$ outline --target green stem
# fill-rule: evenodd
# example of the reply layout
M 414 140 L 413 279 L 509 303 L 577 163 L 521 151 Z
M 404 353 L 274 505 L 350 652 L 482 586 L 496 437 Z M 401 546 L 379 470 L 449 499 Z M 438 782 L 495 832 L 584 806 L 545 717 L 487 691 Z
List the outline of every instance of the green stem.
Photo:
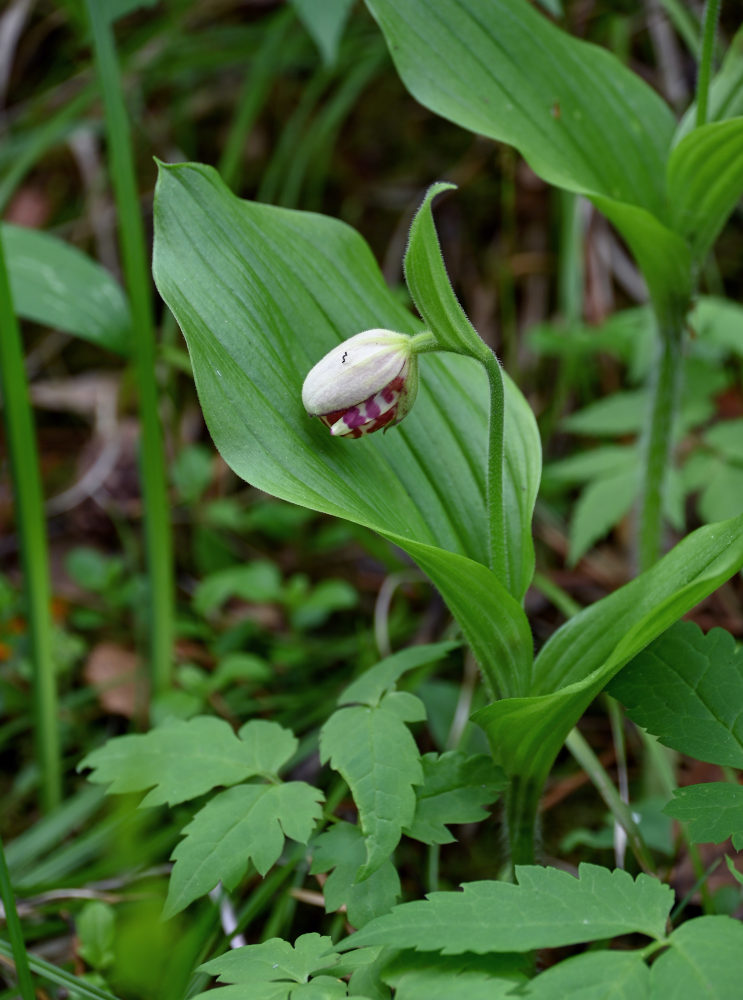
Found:
M 505 501 L 503 488 L 504 442 L 504 428 L 505 408 L 503 378 L 499 362 L 494 354 L 489 351 L 482 358 L 487 372 L 490 396 L 488 448 L 486 488 L 486 505 L 489 530 L 489 549 L 490 567 L 507 589 L 512 591 L 512 583 L 506 545 L 506 528 Z
M 61 800 L 61 776 L 57 694 L 50 609 L 51 593 L 45 523 L 38 457 L 18 320 L 14 312 L 2 241 L 0 236 L 0 385 L 4 402 L 4 414 L 19 537 L 31 659 L 33 665 L 34 731 L 41 778 L 41 799 L 45 811 L 52 811 Z
M 141 424 L 141 467 L 145 540 L 150 591 L 149 650 L 153 692 L 168 690 L 171 681 L 174 607 L 172 539 L 165 472 L 166 466 L 158 406 L 158 392 L 155 374 L 155 341 L 151 288 L 144 233 L 137 191 L 128 120 L 122 92 L 113 35 L 105 5 L 95 0 L 85 0 L 92 32 L 95 62 L 103 99 L 113 187 L 117 205 L 123 268 L 130 297 L 132 317 L 132 354 L 138 387 Z
M 708 111 L 708 98 L 715 44 L 715 38 L 721 3 L 720 0 L 707 0 L 704 11 L 702 36 L 698 70 L 696 106 L 696 128 L 706 124 Z
M 526 776 L 513 775 L 505 796 L 505 814 L 508 842 L 509 860 L 512 868 L 518 865 L 535 864 L 538 836 L 538 808 L 541 791 L 541 787 Z
M 35 994 L 30 972 L 25 944 L 22 929 L 16 908 L 10 877 L 6 862 L 2 841 L 0 839 L 0 896 L 3 904 L 6 923 L 14 960 L 18 989 L 22 1000 L 34 1000 Z
M 644 445 L 644 479 L 638 541 L 639 569 L 644 572 L 657 561 L 661 553 L 664 522 L 664 492 L 671 458 L 673 429 L 678 403 L 682 364 L 683 319 L 680 315 L 660 322 L 660 354 L 651 388 L 651 406 L 650 419 Z

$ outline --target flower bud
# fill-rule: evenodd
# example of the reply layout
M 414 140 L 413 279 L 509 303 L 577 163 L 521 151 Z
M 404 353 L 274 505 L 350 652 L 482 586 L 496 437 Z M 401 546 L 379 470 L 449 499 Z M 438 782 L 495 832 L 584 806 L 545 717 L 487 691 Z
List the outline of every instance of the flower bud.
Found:
M 418 364 L 412 338 L 404 334 L 382 329 L 372 329 L 360 333 L 341 343 L 322 358 L 307 375 L 302 388 L 302 401 L 309 415 L 319 417 L 330 429 L 331 435 L 357 438 L 380 429 L 390 427 L 402 420 L 413 405 L 418 387 Z

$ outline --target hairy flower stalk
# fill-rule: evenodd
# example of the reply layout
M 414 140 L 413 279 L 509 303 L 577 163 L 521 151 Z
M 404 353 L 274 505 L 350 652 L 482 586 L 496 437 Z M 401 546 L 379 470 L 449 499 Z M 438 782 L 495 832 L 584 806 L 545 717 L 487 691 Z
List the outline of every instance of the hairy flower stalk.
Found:
M 332 435 L 356 438 L 381 429 L 385 430 L 400 422 L 410 410 L 416 398 L 418 385 L 418 352 L 434 349 L 434 338 L 428 333 L 412 336 L 383 329 L 371 329 L 362 332 L 341 343 L 322 358 L 307 375 L 302 390 L 303 405 L 310 416 L 317 416 L 328 426 Z

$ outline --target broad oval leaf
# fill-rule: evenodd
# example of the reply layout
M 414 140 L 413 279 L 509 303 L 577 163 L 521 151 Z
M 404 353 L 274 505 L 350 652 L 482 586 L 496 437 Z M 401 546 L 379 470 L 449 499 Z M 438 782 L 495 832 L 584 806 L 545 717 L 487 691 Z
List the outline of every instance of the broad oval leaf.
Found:
M 19 316 L 78 336 L 118 354 L 128 354 L 131 331 L 131 320 L 127 300 L 121 287 L 109 272 L 78 249 L 47 233 L 4 223 L 0 229 L 6 256 L 9 280 L 15 309 Z
M 661 218 L 664 214 L 664 168 L 675 125 L 672 113 L 659 96 L 609 52 L 565 34 L 523 0 L 387 0 L 366 0 L 367 6 L 380 25 L 401 78 L 412 95 L 426 107 L 468 129 L 515 146 L 539 175 L 549 182 L 580 193 L 595 194 L 641 206 Z
M 366 244 L 352 229 L 337 220 L 239 200 L 229 192 L 212 169 L 191 163 L 161 168 L 155 199 L 154 279 L 186 335 L 205 418 L 218 449 L 237 474 L 260 489 L 286 500 L 365 524 L 408 550 L 418 561 L 421 553 L 431 556 L 423 568 L 443 592 L 449 570 L 446 552 L 482 564 L 488 550 L 484 495 L 488 400 L 486 374 L 473 359 L 451 355 L 422 357 L 420 397 L 404 423 L 387 435 L 377 434 L 349 442 L 332 439 L 323 425 L 308 418 L 301 405 L 301 381 L 316 361 L 337 343 L 361 330 L 376 327 L 416 333 L 421 326 L 391 295 Z M 517 552 L 530 522 L 540 463 L 539 437 L 534 418 L 519 391 L 506 379 L 505 486 L 515 500 L 507 520 L 510 548 Z M 517 601 L 501 602 L 488 586 L 477 591 L 485 604 L 469 603 L 467 633 L 481 632 L 479 648 L 492 670 L 499 670 L 489 640 L 502 621 L 508 634 L 524 630 L 525 617 Z M 524 563 L 522 590 L 532 570 Z M 531 639 L 521 657 L 530 662 Z

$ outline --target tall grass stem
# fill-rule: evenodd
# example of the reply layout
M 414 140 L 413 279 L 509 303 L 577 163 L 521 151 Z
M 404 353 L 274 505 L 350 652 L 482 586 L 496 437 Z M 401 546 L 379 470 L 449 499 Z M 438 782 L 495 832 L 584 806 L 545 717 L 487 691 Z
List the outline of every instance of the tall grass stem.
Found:
M 150 595 L 149 658 L 153 693 L 168 690 L 171 683 L 174 605 L 173 582 L 173 548 L 165 470 L 163 438 L 158 409 L 158 391 L 155 366 L 156 352 L 151 283 L 135 173 L 129 125 L 124 100 L 112 29 L 105 5 L 95 0 L 85 0 L 92 32 L 95 63 L 103 101 L 112 182 L 117 206 L 122 261 L 132 313 L 132 356 L 138 388 L 141 429 L 140 464 L 143 496 L 145 545 Z
M 20 328 L 14 311 L 2 240 L 0 235 L 0 386 L 2 390 L 7 445 L 12 479 L 21 558 L 29 643 L 33 674 L 34 734 L 40 773 L 42 807 L 50 812 L 61 800 L 61 769 L 57 690 L 53 649 L 51 610 L 51 591 L 45 521 L 37 447 L 24 362 Z
M 14 961 L 19 993 L 22 1000 L 35 1000 L 35 993 L 30 971 L 22 929 L 18 915 L 3 846 L 0 839 L 0 895 L 3 905 L 6 924 Z

